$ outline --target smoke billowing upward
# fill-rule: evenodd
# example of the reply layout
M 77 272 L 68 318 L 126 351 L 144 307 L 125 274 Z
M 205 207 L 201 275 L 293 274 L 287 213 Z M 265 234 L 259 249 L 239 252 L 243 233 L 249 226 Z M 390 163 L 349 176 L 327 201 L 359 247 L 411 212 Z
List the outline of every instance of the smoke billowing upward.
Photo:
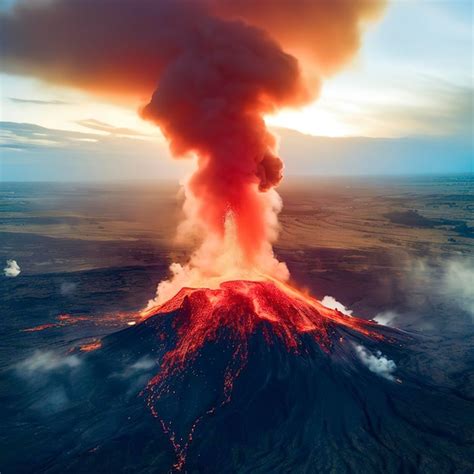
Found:
M 188 189 L 193 196 L 195 205 L 190 211 L 190 217 L 195 224 L 215 236 L 223 237 L 226 217 L 230 212 L 233 216 L 238 246 L 246 263 L 252 266 L 271 236 L 265 216 L 269 198 L 264 195 L 281 181 L 283 165 L 276 153 L 276 140 L 266 129 L 263 116 L 284 105 L 304 103 L 308 96 L 296 60 L 283 52 L 279 46 L 262 31 L 238 21 L 227 21 L 206 17 L 194 26 L 187 49 L 169 65 L 158 81 L 158 86 L 150 102 L 141 112 L 144 117 L 157 123 L 167 138 L 174 156 L 182 156 L 193 151 L 198 157 L 198 169 L 188 181 Z
M 284 279 L 287 275 L 286 267 L 274 258 L 271 245 L 277 234 L 277 214 L 281 205 L 274 188 L 282 178 L 283 164 L 278 156 L 276 138 L 266 129 L 264 117 L 282 107 L 302 105 L 316 96 L 321 77 L 340 68 L 356 51 L 363 25 L 380 11 L 382 1 L 358 0 L 282 0 L 259 2 L 248 0 L 139 0 L 130 1 L 51 0 L 38 2 L 21 2 L 10 12 L 0 15 L 0 37 L 3 69 L 81 88 L 93 93 L 141 104 L 141 115 L 159 126 L 168 140 L 172 152 L 176 157 L 197 156 L 197 169 L 187 182 L 185 212 L 187 216 L 187 227 L 197 231 L 203 242 L 186 269 L 175 267 L 177 278 L 191 285 L 194 280 L 221 276 L 238 267 L 237 276 L 250 278 L 255 270 Z M 226 236 L 226 230 L 232 229 L 232 236 Z

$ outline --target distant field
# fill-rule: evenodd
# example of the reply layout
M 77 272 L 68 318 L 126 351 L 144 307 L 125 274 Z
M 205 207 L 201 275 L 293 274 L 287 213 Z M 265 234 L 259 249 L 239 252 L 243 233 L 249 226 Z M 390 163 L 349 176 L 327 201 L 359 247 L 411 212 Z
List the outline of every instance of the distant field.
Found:
M 70 271 L 121 265 L 146 265 L 167 262 L 172 258 L 184 258 L 189 249 L 174 243 L 177 222 L 181 219 L 179 188 L 174 184 L 164 182 L 153 184 L 92 184 L 4 183 L 0 189 L 0 231 L 2 235 L 0 258 L 15 258 L 23 262 L 24 273 L 41 273 L 55 271 Z M 284 204 L 280 217 L 281 229 L 280 238 L 275 247 L 277 252 L 290 255 L 290 265 L 299 270 L 298 255 L 305 266 L 313 262 L 304 257 L 306 252 L 320 250 L 345 251 L 346 264 L 353 264 L 352 252 L 410 253 L 414 255 L 433 256 L 469 253 L 474 245 L 474 178 L 470 176 L 450 176 L 446 177 L 382 179 L 288 179 L 280 189 Z

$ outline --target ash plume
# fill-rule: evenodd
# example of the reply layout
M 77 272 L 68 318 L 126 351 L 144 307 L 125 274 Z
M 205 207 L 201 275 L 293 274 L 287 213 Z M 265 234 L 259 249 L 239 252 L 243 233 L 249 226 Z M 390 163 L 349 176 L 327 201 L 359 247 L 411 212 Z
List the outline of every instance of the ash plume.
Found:
M 278 232 L 277 215 L 282 204 L 274 188 L 282 180 L 283 164 L 277 152 L 277 139 L 266 129 L 264 117 L 283 107 L 299 107 L 316 97 L 322 78 L 342 67 L 357 50 L 364 25 L 381 11 L 382 1 L 358 0 L 285 0 L 258 2 L 247 0 L 140 0 L 132 1 L 51 0 L 38 2 L 21 2 L 10 11 L 0 16 L 1 69 L 11 72 L 32 75 L 48 81 L 76 87 L 117 100 L 141 104 L 140 115 L 161 127 L 175 158 L 197 156 L 196 170 L 186 182 L 185 228 L 198 234 L 203 242 L 186 267 L 174 267 L 177 280 L 184 281 L 221 277 L 231 263 L 239 268 L 239 277 L 256 278 L 264 272 L 283 280 L 289 276 L 286 267 L 274 257 L 271 245 Z M 232 228 L 233 236 L 226 238 L 227 228 Z

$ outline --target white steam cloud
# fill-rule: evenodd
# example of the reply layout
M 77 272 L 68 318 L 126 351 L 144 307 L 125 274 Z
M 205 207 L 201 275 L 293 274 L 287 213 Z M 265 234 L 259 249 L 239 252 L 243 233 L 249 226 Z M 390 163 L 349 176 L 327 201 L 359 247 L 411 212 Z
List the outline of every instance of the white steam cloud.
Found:
M 364 347 L 360 345 L 356 345 L 355 347 L 357 354 L 364 365 L 372 372 L 388 380 L 392 381 L 396 380 L 392 374 L 396 369 L 396 365 L 394 361 L 389 359 L 385 356 L 379 351 L 376 351 L 375 355 L 373 354 Z
M 373 320 L 382 325 L 393 327 L 394 327 L 394 322 L 397 317 L 399 317 L 398 313 L 394 311 L 389 310 L 377 314 L 373 319 Z
M 30 357 L 18 363 L 16 366 L 17 371 L 22 375 L 34 374 L 51 372 L 56 370 L 65 369 L 72 369 L 76 368 L 81 364 L 81 360 L 76 355 L 62 356 L 50 351 L 37 351 Z
M 341 303 L 337 301 L 334 297 L 330 296 L 324 296 L 324 297 L 321 301 L 322 305 L 328 308 L 337 310 L 344 314 L 348 316 L 351 316 L 353 311 L 347 308 Z
M 446 291 L 450 297 L 454 299 L 459 307 L 470 314 L 474 319 L 474 259 L 468 259 L 464 260 L 452 260 L 448 262 L 444 275 L 443 281 Z
M 412 288 L 416 289 L 418 293 L 426 298 L 431 297 L 430 295 L 435 295 L 445 303 L 466 313 L 474 320 L 474 258 L 465 256 L 464 258 L 458 257 L 447 260 L 436 260 L 432 261 L 425 259 L 418 259 L 411 263 L 409 270 L 409 282 Z
M 378 323 L 386 326 L 409 329 L 413 327 L 419 330 L 432 332 L 441 328 L 445 330 L 460 327 L 449 323 L 453 317 L 458 324 L 462 321 L 470 325 L 474 320 L 474 258 L 465 255 L 448 258 L 417 258 L 408 260 L 405 274 L 402 281 L 404 293 L 407 297 L 400 309 L 388 309 L 377 314 L 372 319 Z
M 6 266 L 3 270 L 6 277 L 17 277 L 21 272 L 20 267 L 16 261 L 17 260 L 7 260 L 6 262 Z
M 62 282 L 60 286 L 60 294 L 63 296 L 67 296 L 73 294 L 75 291 L 77 286 L 76 283 L 70 282 Z
M 113 377 L 126 378 L 137 376 L 150 370 L 156 366 L 156 362 L 149 358 L 150 357 L 145 356 L 135 362 L 129 366 L 125 367 L 123 371 L 112 374 Z
M 25 385 L 25 390 L 33 390 L 34 396 L 32 400 L 31 408 L 37 411 L 37 413 L 50 416 L 58 413 L 70 407 L 72 401 L 70 398 L 68 387 L 77 373 L 81 368 L 82 362 L 77 355 L 66 355 L 49 351 L 36 351 L 33 355 L 15 364 L 13 367 L 18 377 L 20 377 Z

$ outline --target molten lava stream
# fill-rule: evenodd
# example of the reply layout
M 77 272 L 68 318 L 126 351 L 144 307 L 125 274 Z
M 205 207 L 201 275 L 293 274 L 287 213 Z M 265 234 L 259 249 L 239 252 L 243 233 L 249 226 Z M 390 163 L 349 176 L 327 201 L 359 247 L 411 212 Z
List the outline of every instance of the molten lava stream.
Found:
M 270 344 L 280 341 L 288 351 L 299 353 L 304 349 L 302 335 L 309 335 L 325 353 L 330 353 L 332 346 L 341 338 L 334 333 L 341 328 L 352 330 L 378 341 L 384 337 L 373 328 L 378 324 L 345 315 L 336 310 L 324 307 L 320 302 L 288 285 L 266 276 L 266 281 L 252 281 L 238 280 L 221 283 L 218 289 L 196 288 L 183 288 L 170 300 L 146 314 L 150 318 L 154 316 L 160 318 L 166 314 L 173 313 L 172 325 L 176 334 L 176 341 L 173 347 L 165 353 L 161 362 L 160 372 L 150 380 L 146 388 L 147 403 L 153 415 L 160 420 L 163 430 L 169 437 L 177 457 L 175 467 L 178 471 L 183 468 L 186 458 L 186 454 L 198 424 L 208 415 L 214 413 L 216 409 L 230 402 L 235 381 L 247 363 L 250 336 L 258 332 L 263 335 L 263 340 Z M 192 422 L 186 435 L 180 436 L 176 433 L 171 416 L 167 419 L 160 411 L 159 406 L 161 402 L 165 403 L 175 392 L 176 380 L 185 380 L 188 370 L 196 377 L 200 355 L 210 343 L 218 343 L 223 340 L 227 341 L 232 351 L 222 370 L 222 396 Z

